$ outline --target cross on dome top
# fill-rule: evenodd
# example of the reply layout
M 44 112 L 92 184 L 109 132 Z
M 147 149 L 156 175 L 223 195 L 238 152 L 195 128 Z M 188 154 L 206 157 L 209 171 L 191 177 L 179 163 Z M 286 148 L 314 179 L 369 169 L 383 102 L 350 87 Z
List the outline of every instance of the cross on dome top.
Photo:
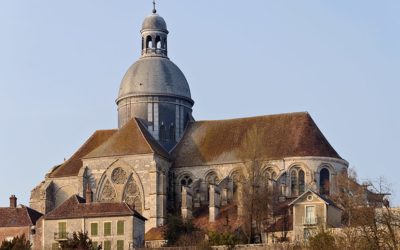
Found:
M 153 11 L 151 11 L 155 14 L 157 12 L 156 8 L 156 4 L 155 0 L 153 0 Z

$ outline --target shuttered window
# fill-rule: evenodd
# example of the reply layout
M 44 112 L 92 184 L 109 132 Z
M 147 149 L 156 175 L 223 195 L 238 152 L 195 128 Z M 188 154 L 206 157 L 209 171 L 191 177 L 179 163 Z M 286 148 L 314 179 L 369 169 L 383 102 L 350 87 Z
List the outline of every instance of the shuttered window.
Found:
M 58 238 L 61 239 L 66 239 L 67 237 L 66 222 L 59 222 L 58 225 Z
M 105 222 L 104 225 L 104 236 L 111 236 L 111 222 Z
M 117 224 L 117 235 L 124 235 L 124 221 L 118 221 Z
M 91 236 L 98 236 L 98 223 L 91 223 Z
M 104 241 L 104 250 L 111 250 L 111 241 Z
M 122 240 L 117 240 L 117 250 L 124 250 L 124 241 Z

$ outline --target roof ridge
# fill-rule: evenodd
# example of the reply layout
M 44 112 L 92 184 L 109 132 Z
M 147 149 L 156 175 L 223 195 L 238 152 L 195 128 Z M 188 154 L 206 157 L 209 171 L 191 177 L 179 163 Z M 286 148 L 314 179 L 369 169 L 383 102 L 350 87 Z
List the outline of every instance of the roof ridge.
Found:
M 157 143 L 161 148 L 161 149 L 165 151 L 165 152 L 168 156 L 170 155 L 168 151 L 150 134 L 144 126 L 143 128 L 144 124 L 143 124 L 140 119 L 135 117 L 134 119 L 138 126 L 140 131 L 140 133 L 145 140 L 148 146 L 149 145 L 150 147 L 152 152 L 155 154 L 159 155 L 159 154 L 155 148 L 153 146 L 148 140 L 144 133 L 148 133 L 151 137 L 155 143 Z M 145 131 L 145 132 L 143 131 L 144 129 Z
M 307 115 L 311 117 L 309 112 L 307 111 L 301 111 L 297 112 L 279 113 L 274 114 L 260 115 L 253 116 L 249 116 L 237 118 L 230 118 L 214 120 L 208 120 L 190 121 L 189 123 L 195 124 L 200 123 L 212 122 L 227 121 L 236 121 L 241 120 L 252 119 L 268 117 L 280 116 L 297 115 Z
M 148 141 L 146 137 L 143 133 L 142 129 L 139 123 L 141 122 L 137 120 L 139 119 L 135 117 L 136 118 L 131 119 L 134 120 L 139 129 L 140 133 L 142 137 L 145 141 L 146 143 L 150 148 L 152 152 L 153 153 L 155 154 L 156 152 L 149 142 Z
M 75 156 L 77 156 L 83 152 L 85 148 L 95 137 L 98 133 L 103 132 L 110 132 L 116 130 L 114 129 L 107 129 L 103 130 L 97 130 L 94 132 L 92 134 L 78 149 L 77 151 L 76 151 L 64 162 L 55 167 L 55 169 L 49 174 L 51 175 L 55 173 L 60 167 L 69 163 L 73 161 Z M 97 148 L 98 147 L 96 147 L 88 153 L 79 157 L 79 160 L 82 160 L 84 157 Z M 107 141 L 107 140 L 103 142 L 103 143 Z M 100 143 L 99 147 L 101 145 Z

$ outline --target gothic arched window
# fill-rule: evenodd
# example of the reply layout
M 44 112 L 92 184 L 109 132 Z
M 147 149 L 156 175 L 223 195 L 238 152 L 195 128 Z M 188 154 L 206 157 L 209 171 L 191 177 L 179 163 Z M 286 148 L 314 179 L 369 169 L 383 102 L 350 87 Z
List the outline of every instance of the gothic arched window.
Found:
M 293 169 L 290 174 L 291 176 L 291 195 L 293 196 L 297 196 L 305 192 L 305 172 L 301 169 L 298 167 L 297 167 Z
M 162 123 L 160 127 L 159 136 L 160 141 L 163 142 L 167 141 L 166 129 L 164 124 Z
M 298 172 L 299 182 L 299 194 L 300 194 L 304 193 L 305 189 L 305 174 L 303 170 L 301 170 Z
M 328 169 L 326 168 L 322 168 L 320 171 L 320 183 L 319 181 L 320 187 L 320 194 L 325 195 L 329 195 L 330 193 L 330 173 Z
M 181 186 L 190 186 L 193 182 L 192 178 L 188 175 L 183 176 L 181 179 L 181 183 L 180 181 Z
M 291 173 L 291 192 L 292 196 L 297 195 L 298 195 L 298 191 L 297 186 L 298 183 L 297 172 L 296 170 L 292 170 Z

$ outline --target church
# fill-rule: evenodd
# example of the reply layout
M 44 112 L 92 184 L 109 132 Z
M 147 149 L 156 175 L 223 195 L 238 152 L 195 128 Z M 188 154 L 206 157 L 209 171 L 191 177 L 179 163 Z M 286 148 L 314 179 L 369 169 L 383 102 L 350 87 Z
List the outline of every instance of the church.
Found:
M 210 206 L 210 217 L 218 217 L 218 209 L 231 202 L 235 199 L 241 170 L 248 161 L 256 161 L 261 165 L 263 173 L 274 183 L 281 197 L 299 198 L 310 189 L 313 195 L 329 194 L 335 191 L 335 179 L 341 171 L 346 171 L 349 165 L 333 148 L 308 113 L 292 113 L 224 120 L 197 121 L 192 114 L 195 102 L 192 98 L 189 84 L 183 72 L 169 59 L 167 24 L 154 8 L 153 13 L 145 18 L 142 25 L 140 38 L 141 52 L 140 58 L 128 69 L 120 85 L 116 103 L 118 115 L 118 129 L 96 130 L 68 160 L 52 168 L 45 176 L 44 180 L 31 191 L 30 207 L 45 215 L 56 209 L 74 195 L 88 199 L 95 203 L 127 203 L 145 218 L 145 232 L 165 224 L 167 213 L 171 212 L 190 217 L 196 207 Z

